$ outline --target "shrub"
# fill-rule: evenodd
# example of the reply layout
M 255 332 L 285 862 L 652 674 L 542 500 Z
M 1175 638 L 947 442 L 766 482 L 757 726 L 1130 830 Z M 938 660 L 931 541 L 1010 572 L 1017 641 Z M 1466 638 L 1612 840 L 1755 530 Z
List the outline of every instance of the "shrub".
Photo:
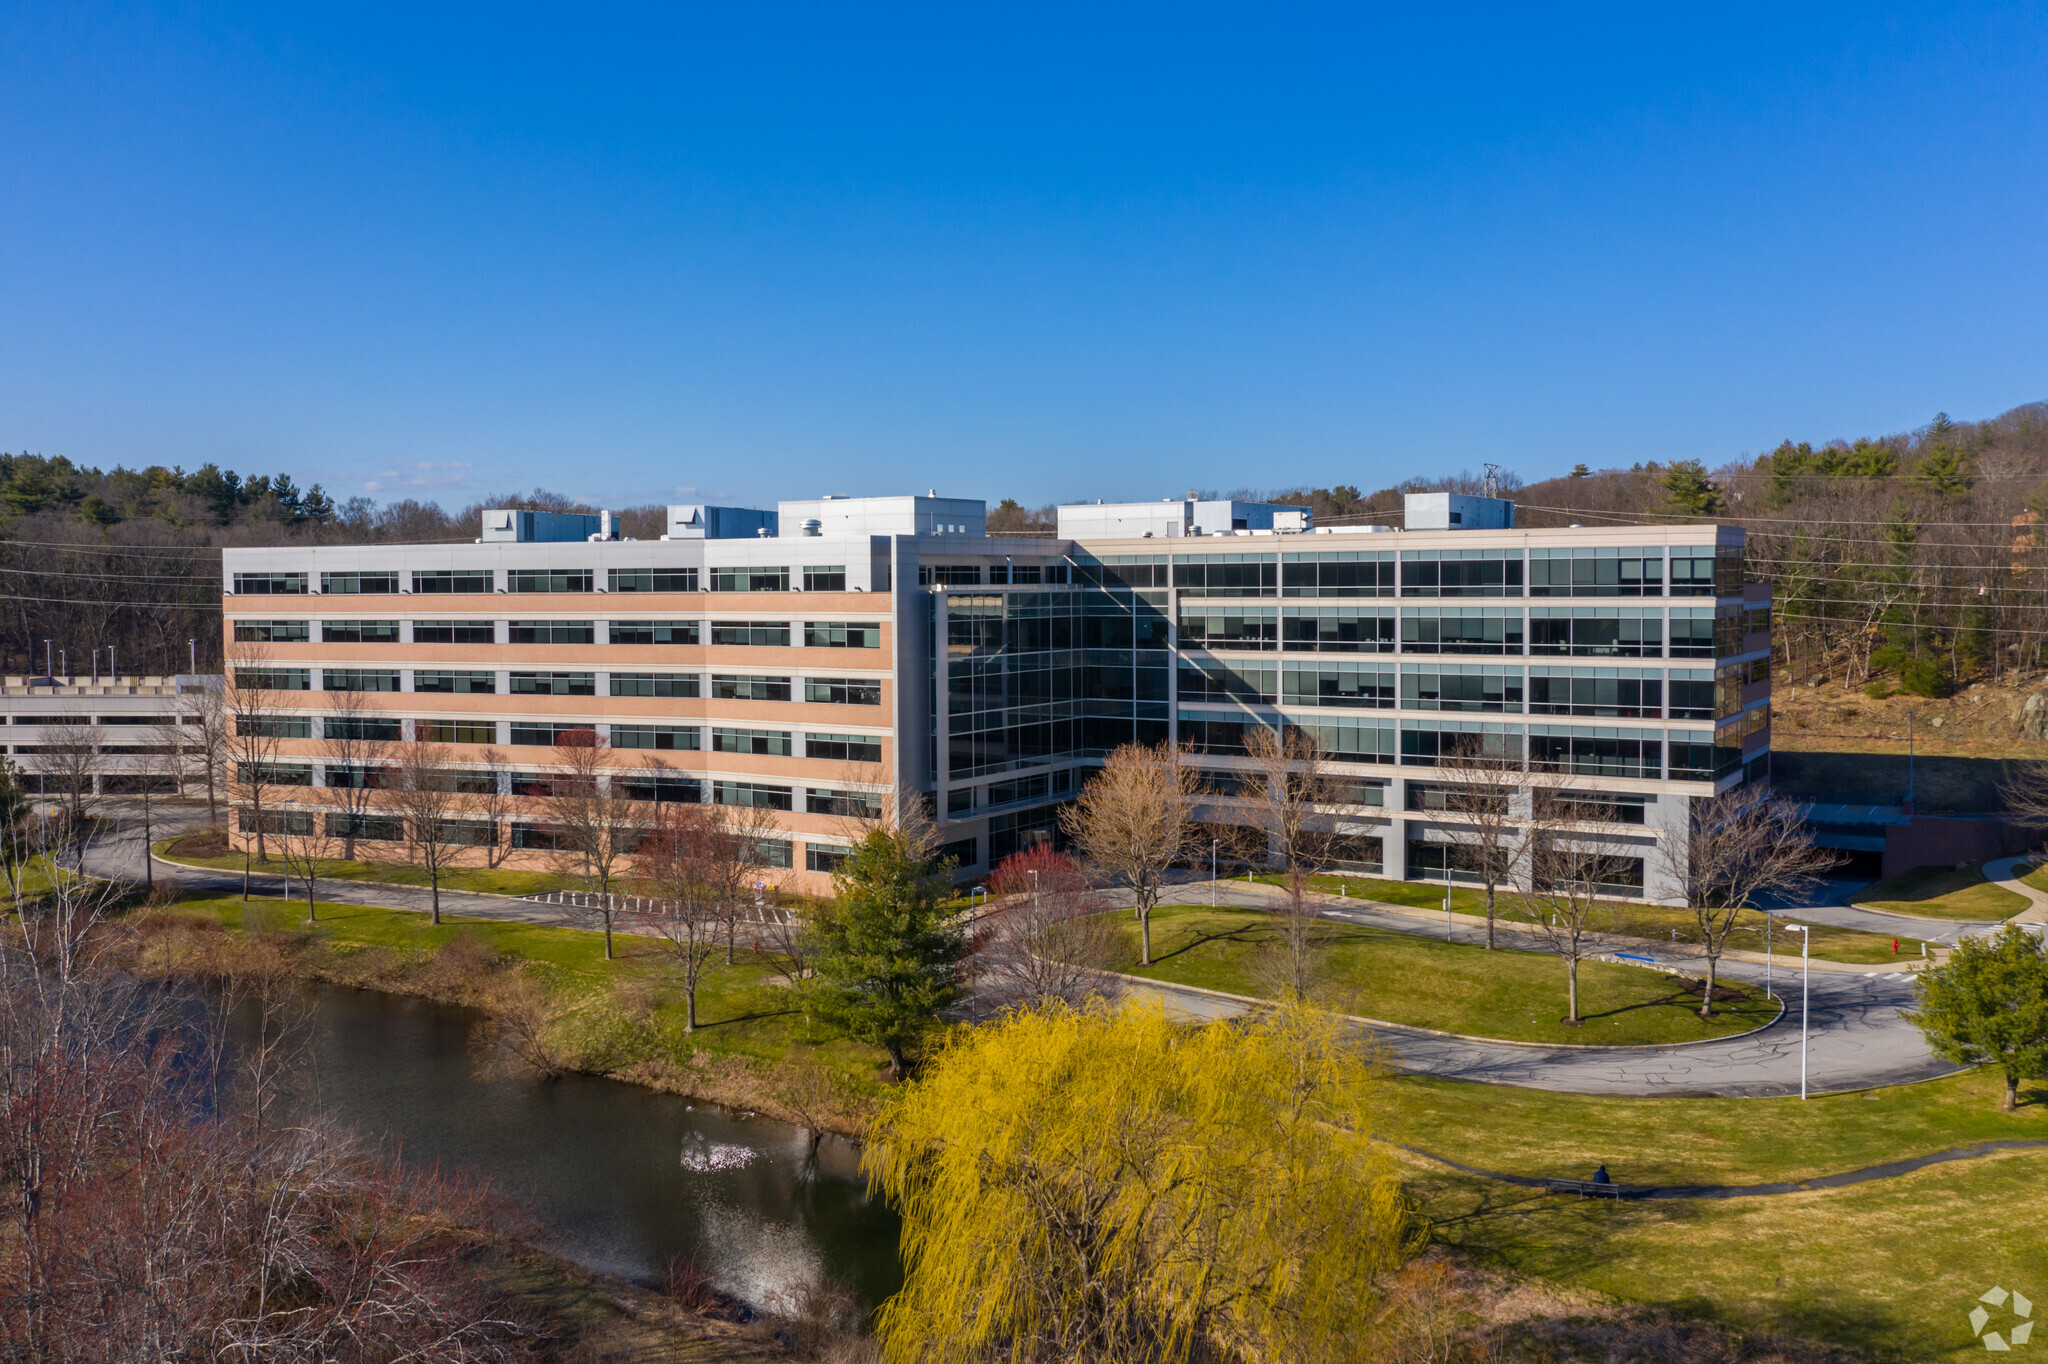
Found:
M 1951 689 L 1950 679 L 1939 663 L 1932 659 L 1917 658 L 1907 660 L 1899 669 L 1901 691 L 1914 696 L 1934 698 L 1948 695 Z
M 1873 680 L 1865 685 L 1863 689 L 1865 695 L 1878 700 L 1886 699 L 1894 694 L 1893 689 L 1889 684 L 1881 680 Z

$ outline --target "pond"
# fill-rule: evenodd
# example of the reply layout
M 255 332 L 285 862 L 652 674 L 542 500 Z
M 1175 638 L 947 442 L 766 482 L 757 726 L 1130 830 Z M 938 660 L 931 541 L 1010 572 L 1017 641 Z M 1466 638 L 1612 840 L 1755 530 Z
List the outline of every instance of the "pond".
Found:
M 855 1142 L 828 1136 L 810 1160 L 806 1135 L 789 1126 L 599 1078 L 570 1076 L 554 1082 L 480 1077 L 467 1050 L 473 1012 L 400 996 L 328 987 L 315 990 L 310 1081 L 301 1101 L 367 1139 L 385 1143 L 408 1164 L 477 1176 L 539 1221 L 543 1246 L 587 1268 L 640 1282 L 658 1282 L 671 1256 L 692 1256 L 719 1287 L 758 1307 L 828 1277 L 872 1307 L 900 1286 L 896 1215 L 866 1194 Z

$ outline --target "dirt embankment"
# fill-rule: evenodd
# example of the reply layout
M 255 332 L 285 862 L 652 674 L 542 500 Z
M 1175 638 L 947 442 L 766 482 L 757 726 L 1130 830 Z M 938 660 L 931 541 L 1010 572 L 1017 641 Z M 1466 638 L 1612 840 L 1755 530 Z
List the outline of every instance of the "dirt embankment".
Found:
M 1881 698 L 1832 682 L 1813 687 L 1783 681 L 1774 685 L 1772 735 L 1774 787 L 1789 793 L 1859 795 L 1877 804 L 1901 799 L 1908 788 L 1909 711 L 1911 715 L 1912 784 L 1917 809 L 1927 813 L 1984 811 L 2000 809 L 1999 782 L 2011 761 L 2048 757 L 2048 676 L 2039 673 L 1971 685 L 1944 699 L 1893 694 Z

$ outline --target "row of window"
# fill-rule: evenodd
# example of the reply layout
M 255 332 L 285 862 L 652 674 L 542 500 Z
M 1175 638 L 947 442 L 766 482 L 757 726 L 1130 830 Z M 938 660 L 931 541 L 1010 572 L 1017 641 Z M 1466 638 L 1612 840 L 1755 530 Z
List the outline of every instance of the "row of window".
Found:
M 605 580 L 607 592 L 697 592 L 706 580 L 711 591 L 788 591 L 793 581 L 804 591 L 846 591 L 845 565 L 806 565 L 793 577 L 789 566 L 606 569 Z M 487 594 L 496 591 L 496 569 L 425 571 L 320 572 L 320 593 L 331 595 L 394 595 L 406 590 L 416 594 Z M 504 571 L 504 590 L 509 593 L 585 593 L 595 591 L 595 569 L 509 569 Z M 310 592 L 311 576 L 308 572 L 234 573 L 233 590 L 236 595 L 304 595 Z M 409 579 L 410 589 L 400 587 L 402 579 Z
M 237 811 L 237 825 L 244 834 L 255 834 L 259 828 L 267 835 L 310 836 L 318 826 L 326 838 L 338 840 L 351 837 L 360 842 L 406 842 L 406 820 L 397 816 L 289 810 L 264 811 L 260 817 L 248 809 Z M 441 841 L 461 846 L 494 847 L 506 842 L 507 828 L 492 820 L 452 819 L 441 822 Z M 549 824 L 514 820 L 509 825 L 509 845 L 516 850 L 553 852 L 573 851 L 563 831 Z M 793 841 L 767 836 L 753 838 L 755 856 L 763 868 L 788 870 L 794 866 Z M 836 872 L 850 854 L 840 844 L 805 843 L 805 870 L 826 873 Z M 630 851 L 637 850 L 654 829 L 628 830 L 622 841 Z
M 604 735 L 614 748 L 671 751 L 704 751 L 704 726 L 621 723 L 600 724 L 582 720 L 515 720 L 504 722 L 506 737 L 501 741 L 499 720 L 423 716 L 410 721 L 413 739 L 419 742 L 486 745 L 504 742 L 519 746 L 557 746 L 574 742 L 573 735 Z M 835 733 L 791 731 L 711 725 L 709 751 L 787 757 L 800 755 L 808 758 L 871 763 L 882 762 L 881 736 Z M 237 736 L 288 739 L 314 739 L 341 740 L 396 743 L 405 741 L 407 722 L 403 717 L 350 715 L 314 717 L 305 715 L 257 715 L 236 717 Z
M 1532 724 L 1526 726 L 1440 720 L 1368 721 L 1289 719 L 1285 723 L 1310 735 L 1337 761 L 1432 767 L 1451 754 L 1482 758 L 1534 771 L 1647 779 L 1708 780 L 1740 766 L 1740 745 L 1732 726 L 1720 733 L 1622 729 Z M 1247 734 L 1270 721 L 1248 714 L 1182 711 L 1178 722 L 1182 741 L 1200 753 L 1245 755 Z
M 699 645 L 707 638 L 703 622 L 692 620 L 575 621 L 571 620 L 512 620 L 504 622 L 503 644 L 597 644 L 601 627 L 610 645 Z M 288 644 L 313 642 L 316 623 L 320 643 L 402 643 L 406 622 L 398 620 L 237 620 L 233 622 L 234 640 L 240 643 Z M 709 624 L 708 641 L 717 646 L 790 647 L 800 626 L 789 621 L 714 621 Z M 493 644 L 501 642 L 497 620 L 423 620 L 409 621 L 412 644 Z M 881 625 L 874 621 L 806 621 L 800 627 L 803 647 L 881 648 Z
M 505 693 L 516 695 L 596 696 L 602 676 L 610 696 L 691 699 L 795 701 L 797 680 L 786 676 L 711 673 L 708 693 L 702 675 L 694 673 L 548 671 L 519 671 L 503 673 Z M 498 694 L 500 674 L 492 670 L 412 669 L 413 693 L 458 694 Z M 882 682 L 871 678 L 807 677 L 802 679 L 803 701 L 826 704 L 880 705 Z M 404 670 L 392 668 L 324 668 L 318 670 L 322 692 L 398 693 L 404 691 Z M 249 691 L 311 692 L 315 670 L 311 668 L 237 667 L 234 674 L 237 687 Z
M 1720 669 L 1635 669 L 1461 664 L 1301 665 L 1182 658 L 1178 678 L 1180 700 L 1317 707 L 1454 711 L 1616 716 L 1635 718 L 1717 719 L 1741 710 L 1745 682 L 1768 679 L 1768 659 Z
M 1747 634 L 1769 632 L 1768 608 L 1746 610 L 1733 604 L 1717 608 L 1545 607 L 1305 608 L 1241 606 L 1182 607 L 1179 616 L 1180 643 L 1185 647 L 1230 651 L 1516 654 L 1543 656 L 1712 658 L 1743 652 Z
M 1706 596 L 1739 594 L 1743 581 L 1742 549 L 1709 545 L 1607 547 L 1521 548 L 1325 551 L 1191 555 L 1116 556 L 1075 566 L 1076 581 L 1114 587 L 1175 588 L 1189 594 L 1214 597 L 1295 597 Z

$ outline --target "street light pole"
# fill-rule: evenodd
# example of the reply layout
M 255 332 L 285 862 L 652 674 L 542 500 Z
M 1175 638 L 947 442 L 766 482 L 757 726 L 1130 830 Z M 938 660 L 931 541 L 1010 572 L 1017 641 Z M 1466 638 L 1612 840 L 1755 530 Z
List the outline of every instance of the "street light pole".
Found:
M 1810 926 L 1788 923 L 1788 931 L 1798 931 L 1802 936 L 1802 1017 L 1801 1040 L 1801 1097 L 1804 1102 L 1808 1097 L 1808 1046 L 1809 1030 Z
M 1909 765 L 1909 787 L 1906 800 L 1907 813 L 1911 815 L 1915 793 L 1914 770 L 1914 711 L 1910 709 L 1907 711 L 1908 723 Z
M 1218 900 L 1218 852 L 1220 840 L 1212 837 L 1212 908 L 1216 907 Z

